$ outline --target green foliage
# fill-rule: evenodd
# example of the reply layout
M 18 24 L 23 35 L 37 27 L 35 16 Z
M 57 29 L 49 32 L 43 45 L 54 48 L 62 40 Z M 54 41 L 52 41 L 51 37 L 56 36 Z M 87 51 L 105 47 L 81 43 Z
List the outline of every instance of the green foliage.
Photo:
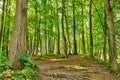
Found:
M 38 66 L 38 64 L 34 62 L 31 62 L 29 58 L 23 54 L 18 54 L 18 56 L 17 56 L 19 60 L 23 61 L 25 66 L 26 68 L 26 66 L 29 67 L 37 68 Z
M 118 70 L 120 70 L 120 63 L 117 63 Z
M 109 66 L 109 62 L 107 61 L 105 61 L 97 56 L 93 57 L 97 60 L 102 64 Z
M 33 67 L 37 68 L 38 66 L 38 64 L 34 62 L 31 62 L 32 66 Z
M 17 80 L 38 80 L 37 77 L 39 76 L 35 75 L 38 73 L 36 71 L 29 67 L 25 66 L 24 69 L 15 71 L 14 73 L 14 77 L 12 77 L 12 79 Z
M 30 61 L 30 59 L 26 56 L 23 54 L 18 54 L 17 56 L 19 60 L 23 61 L 25 63 L 29 63 Z
M 10 61 L 6 61 L 6 51 L 0 51 L 0 72 L 8 69 L 12 68 L 12 63 Z
M 5 57 L 6 53 L 5 55 L 6 51 L 0 51 L 0 62 L 2 62 L 6 60 L 6 55 Z
M 24 68 L 21 70 L 14 70 L 10 69 L 12 68 L 12 62 L 6 60 L 5 52 L 0 51 L 0 80 L 39 80 L 39 78 L 37 74 L 37 71 L 34 69 L 38 67 L 38 64 L 34 62 L 30 62 L 30 59 L 26 56 L 22 54 L 20 54 L 18 55 L 18 59 L 19 59 L 24 62 Z

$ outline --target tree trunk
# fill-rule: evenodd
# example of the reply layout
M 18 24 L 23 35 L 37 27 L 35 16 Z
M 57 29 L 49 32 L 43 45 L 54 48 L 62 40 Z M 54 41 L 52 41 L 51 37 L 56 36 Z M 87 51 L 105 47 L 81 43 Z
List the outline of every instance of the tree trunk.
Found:
M 41 57 L 43 53 L 42 49 L 42 45 L 41 32 L 41 11 L 39 14 L 40 18 L 39 19 L 38 31 L 39 33 L 38 37 L 40 50 L 40 55 Z M 41 10 L 40 8 L 39 11 Z
M 38 44 L 38 38 L 37 40 L 38 36 L 37 37 L 38 33 L 38 27 L 37 29 L 38 25 L 38 7 L 36 3 L 34 6 L 35 14 L 34 13 L 35 17 L 35 25 L 34 38 L 34 51 L 33 55 L 36 55 L 38 52 L 38 46 L 39 42 Z M 33 0 L 36 2 L 37 3 L 37 0 Z
M 69 54 L 73 54 L 71 52 L 71 44 L 70 40 L 69 29 L 67 16 L 67 7 L 65 7 L 65 17 L 66 29 L 67 35 L 68 47 Z
M 75 1 L 73 0 L 72 1 L 73 5 L 72 3 L 73 9 L 73 31 L 74 35 L 73 33 L 74 41 L 74 55 L 75 55 L 79 54 L 77 52 L 77 46 L 76 33 L 76 23 L 75 10 Z
M 90 4 L 89 13 L 89 20 L 90 32 L 90 56 L 93 57 L 93 42 L 92 29 L 92 0 L 90 0 Z
M 64 52 L 66 57 L 68 57 L 67 50 L 67 42 L 64 29 L 64 22 L 65 10 L 65 0 L 62 0 L 62 32 L 64 44 Z
M 106 17 L 107 19 L 106 14 L 104 9 L 104 30 L 103 28 L 104 32 L 104 40 L 103 53 L 103 57 L 105 62 L 107 60 L 106 51 L 106 47 L 107 35 L 107 22 Z
M 7 30 L 7 34 L 6 32 L 7 36 L 7 40 L 6 51 L 8 57 L 9 44 L 9 36 L 10 32 L 9 28 L 10 30 L 9 26 L 10 28 L 11 19 L 10 15 L 11 11 L 10 7 L 11 5 L 11 0 L 8 0 L 8 20 L 7 27 L 8 25 Z
M 45 9 L 44 7 L 45 11 L 44 15 L 45 23 L 44 21 L 45 31 L 45 52 L 47 56 L 48 50 L 48 46 L 47 48 L 48 41 L 47 28 L 47 19 L 46 21 L 47 17 L 46 12 L 47 14 L 46 8 L 47 0 L 44 0 Z
M 111 60 L 110 65 L 111 69 L 115 71 L 117 70 L 117 66 L 116 53 L 116 43 L 115 30 L 114 25 L 113 14 L 112 9 L 110 5 L 110 0 L 104 0 L 105 11 L 106 11 L 108 23 L 108 27 L 110 31 L 109 30 L 110 42 L 110 54 L 111 57 L 110 60 L 111 58 L 110 62 Z
M 60 51 L 60 32 L 59 21 L 59 17 L 58 13 L 59 15 L 58 10 L 58 4 L 57 0 L 56 1 L 56 9 L 57 17 L 56 15 L 57 19 L 57 26 L 56 24 L 57 28 L 57 35 L 58 33 L 57 42 L 57 54 L 59 57 Z
M 82 47 L 83 51 L 82 49 L 84 55 L 86 52 L 85 48 L 85 44 L 84 31 L 84 16 L 83 18 L 84 14 L 83 12 L 85 11 L 83 11 L 84 9 L 83 10 L 84 7 L 82 3 Z M 83 1 L 82 2 L 83 4 Z
M 24 6 L 26 6 L 28 1 L 26 0 L 17 0 L 16 3 L 16 8 L 14 21 L 14 25 L 12 35 L 10 47 L 10 51 L 8 57 L 11 62 L 12 60 L 13 65 L 13 69 L 18 69 L 23 67 L 23 63 L 17 58 L 18 54 L 22 54 L 20 53 L 25 54 L 27 53 L 25 53 L 26 51 L 25 52 L 26 46 L 25 44 L 26 40 L 26 29 L 27 15 L 27 8 Z
M 1 22 L 0 35 L 0 51 L 1 49 L 2 45 L 1 47 L 2 43 L 2 39 L 3 33 L 4 24 L 4 20 L 5 8 L 5 4 L 6 0 L 3 0 L 2 13 Z

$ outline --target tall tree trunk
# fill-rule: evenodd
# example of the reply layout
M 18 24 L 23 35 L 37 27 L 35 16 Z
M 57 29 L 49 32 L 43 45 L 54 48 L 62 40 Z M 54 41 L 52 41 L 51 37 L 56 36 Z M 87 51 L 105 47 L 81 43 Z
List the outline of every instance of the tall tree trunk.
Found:
M 45 10 L 44 16 L 45 22 L 44 21 L 45 31 L 45 52 L 47 56 L 48 50 L 48 46 L 47 48 L 48 41 L 47 28 L 47 17 L 46 13 L 48 12 L 46 10 L 47 6 L 46 8 L 47 0 L 44 0 L 44 4 L 45 6 L 44 10 Z
M 14 21 L 14 25 L 12 35 L 10 47 L 10 51 L 8 57 L 11 62 L 12 60 L 13 66 L 14 69 L 18 69 L 23 67 L 23 63 L 17 58 L 18 54 L 22 54 L 20 53 L 25 54 L 26 54 L 26 50 L 25 52 L 26 46 L 25 44 L 26 40 L 26 29 L 27 15 L 27 8 L 24 8 L 27 4 L 28 1 L 26 0 L 17 0 L 16 3 L 16 8 Z
M 105 9 L 107 16 L 108 23 L 108 27 L 110 31 L 109 36 L 110 34 L 110 54 L 111 57 L 110 60 L 111 58 L 110 62 L 111 60 L 110 65 L 111 69 L 115 71 L 117 70 L 117 66 L 116 53 L 116 43 L 115 30 L 114 25 L 113 14 L 112 9 L 110 5 L 110 0 L 104 0 Z
M 3 0 L 2 13 L 1 22 L 0 35 L 0 51 L 1 49 L 2 45 L 1 47 L 2 43 L 2 38 L 3 34 L 4 22 L 4 18 L 5 10 L 5 6 L 6 0 Z
M 106 21 L 107 18 L 105 10 L 104 11 L 104 30 L 103 28 L 104 32 L 104 41 L 103 52 L 103 56 L 105 62 L 107 60 L 106 51 L 106 47 L 107 35 L 107 19 Z
M 53 54 L 55 52 L 53 51 L 54 45 L 53 47 L 54 43 L 54 36 L 51 36 L 51 32 L 53 32 L 53 19 L 51 17 L 49 20 L 50 24 L 51 23 L 48 27 L 48 53 Z M 50 15 L 54 14 L 53 13 L 52 9 L 51 11 L 51 14 Z
M 10 28 L 11 19 L 10 15 L 11 11 L 10 7 L 11 5 L 11 0 L 8 0 L 8 22 L 7 27 L 8 25 L 7 30 L 7 34 L 6 32 L 7 36 L 7 40 L 6 51 L 8 57 L 9 44 L 9 35 L 10 31 L 9 28 L 10 30 L 9 26 Z
M 69 29 L 67 16 L 67 10 L 68 12 L 66 5 L 65 8 L 65 17 L 66 29 L 67 35 L 68 47 L 69 54 L 73 54 L 71 52 L 71 44 L 70 40 Z
M 89 20 L 90 32 L 90 56 L 93 57 L 93 42 L 92 29 L 92 0 L 90 0 L 90 4 L 89 13 Z
M 38 43 L 39 45 L 38 39 L 39 41 L 38 36 L 38 9 L 37 0 L 35 0 L 36 4 L 34 5 L 35 11 L 35 26 L 34 39 L 34 54 L 37 54 L 38 52 Z
M 4 9 L 5 13 L 4 18 L 5 16 L 4 20 L 3 29 L 2 42 L 2 51 L 7 50 L 6 47 L 7 47 L 7 43 L 6 45 L 8 39 L 7 36 L 8 36 L 7 33 L 8 35 L 7 31 L 9 22 L 8 21 L 8 0 L 6 0 L 5 5 L 5 11 Z
M 68 57 L 67 50 L 67 40 L 65 35 L 64 26 L 64 22 L 65 10 L 65 0 L 62 0 L 62 32 L 64 43 L 64 52 L 66 57 Z
M 58 33 L 57 42 L 57 54 L 59 57 L 60 51 L 60 29 L 59 22 L 59 18 L 58 5 L 58 0 L 56 0 L 56 11 L 57 17 L 56 15 L 57 19 L 57 26 L 56 24 L 57 28 L 57 35 Z
M 74 35 L 73 33 L 74 41 L 74 55 L 75 55 L 79 54 L 77 52 L 77 46 L 76 33 L 76 23 L 75 10 L 75 1 L 73 0 L 72 1 L 73 5 L 72 3 L 73 9 L 73 31 Z
M 85 44 L 84 31 L 84 8 L 83 10 L 84 7 L 82 3 L 82 48 L 83 50 L 82 49 L 84 55 L 86 52 L 85 48 Z M 84 1 L 82 1 L 83 4 Z
M 40 15 L 39 20 L 38 30 L 39 34 L 38 37 L 40 50 L 40 55 L 41 57 L 43 53 L 42 49 L 42 45 L 41 32 L 41 11 L 39 14 L 39 17 Z M 39 11 L 41 10 L 40 8 Z

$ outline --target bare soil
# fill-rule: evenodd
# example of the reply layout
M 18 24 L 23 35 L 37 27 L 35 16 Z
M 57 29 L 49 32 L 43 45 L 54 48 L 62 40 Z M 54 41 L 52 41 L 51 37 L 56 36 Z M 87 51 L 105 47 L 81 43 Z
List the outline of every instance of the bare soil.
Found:
M 38 70 L 40 78 L 40 80 L 120 80 L 120 79 L 119 79 L 111 74 L 110 73 L 109 68 L 102 64 L 98 61 L 94 59 L 88 57 L 82 56 L 69 56 L 69 58 L 63 58 L 57 59 L 57 58 L 52 56 L 51 58 L 50 56 L 45 58 L 39 59 L 38 59 L 35 57 L 32 59 L 39 64 Z

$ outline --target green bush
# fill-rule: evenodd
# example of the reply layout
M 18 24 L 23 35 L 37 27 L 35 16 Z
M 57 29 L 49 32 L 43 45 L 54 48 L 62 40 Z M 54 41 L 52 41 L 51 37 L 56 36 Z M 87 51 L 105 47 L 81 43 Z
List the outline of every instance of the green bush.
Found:
M 26 56 L 23 54 L 18 54 L 17 56 L 19 60 L 23 61 L 25 63 L 29 63 L 30 61 L 30 59 Z
M 25 66 L 35 68 L 39 67 L 38 66 L 38 64 L 34 62 L 31 62 L 29 58 L 23 54 L 18 54 L 18 56 L 17 56 L 19 60 L 23 61 Z
M 6 51 L 0 51 L 0 72 L 1 72 L 5 70 L 12 68 L 12 63 L 11 62 L 6 60 Z
M 4 55 L 6 55 L 6 51 L 0 51 L 0 62 L 4 62 L 6 60 L 6 56 Z
M 24 64 L 24 68 L 20 70 L 14 70 L 10 69 L 12 68 L 12 62 L 8 61 L 7 62 L 5 51 L 4 52 L 0 51 L 0 80 L 39 80 L 39 78 L 35 69 L 38 65 L 37 63 L 31 62 L 30 63 L 30 59 L 26 56 L 22 54 L 20 54 L 17 56 L 19 60 L 20 58 L 21 62 L 22 60 Z
M 25 66 L 22 70 L 16 70 L 14 73 L 14 77 L 12 77 L 12 79 L 17 80 L 36 80 L 34 79 L 38 80 L 38 76 L 36 75 L 37 73 L 35 70 L 29 67 Z

